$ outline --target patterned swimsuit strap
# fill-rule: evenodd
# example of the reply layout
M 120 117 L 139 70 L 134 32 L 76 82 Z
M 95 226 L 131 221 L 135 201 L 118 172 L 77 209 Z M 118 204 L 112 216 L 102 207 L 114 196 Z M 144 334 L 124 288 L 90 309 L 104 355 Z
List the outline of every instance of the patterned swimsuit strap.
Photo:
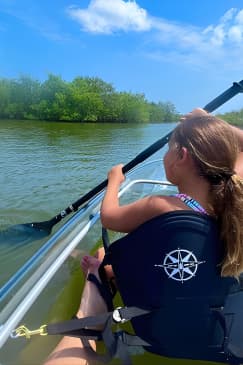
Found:
M 195 200 L 189 196 L 185 194 L 181 193 L 176 194 L 174 196 L 178 198 L 182 201 L 189 207 L 193 209 L 195 211 L 208 215 L 208 214 L 204 208 Z

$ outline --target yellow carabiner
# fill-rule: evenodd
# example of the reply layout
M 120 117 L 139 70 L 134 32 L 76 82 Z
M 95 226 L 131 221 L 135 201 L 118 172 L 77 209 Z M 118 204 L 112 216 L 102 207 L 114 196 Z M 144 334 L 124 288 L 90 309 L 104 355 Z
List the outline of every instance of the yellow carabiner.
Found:
M 33 330 L 29 330 L 26 326 L 22 325 L 20 326 L 11 332 L 11 338 L 26 337 L 28 340 L 31 336 L 35 335 L 39 335 L 43 336 L 48 334 L 47 331 L 47 325 L 42 325 L 39 329 Z

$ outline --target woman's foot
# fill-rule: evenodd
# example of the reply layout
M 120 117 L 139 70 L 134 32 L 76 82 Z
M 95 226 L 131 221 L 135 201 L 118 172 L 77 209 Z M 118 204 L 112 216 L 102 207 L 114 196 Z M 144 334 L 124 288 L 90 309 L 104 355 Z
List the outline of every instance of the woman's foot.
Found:
M 117 288 L 115 279 L 113 271 L 111 265 L 106 265 L 104 266 L 100 264 L 102 263 L 104 256 L 104 248 L 99 248 L 101 249 L 98 249 L 94 256 L 86 255 L 82 258 L 81 262 L 81 266 L 82 270 L 86 276 L 87 276 L 89 272 L 94 274 L 94 275 L 98 277 L 100 282 L 108 286 L 111 293 L 112 297 L 114 297 L 117 291 Z
M 111 265 L 105 265 L 104 268 L 106 279 L 109 283 L 109 281 L 115 282 L 114 279 L 114 274 Z M 97 259 L 99 262 L 99 266 L 103 260 L 105 253 L 104 248 L 102 247 L 97 250 L 93 257 Z M 85 258 L 86 257 L 90 257 L 89 255 L 85 255 L 81 261 L 81 267 L 84 274 L 87 275 L 87 262 Z M 103 280 L 103 276 L 101 279 Z
M 88 255 L 84 255 L 81 261 L 81 267 L 84 273 L 87 275 L 90 273 L 94 274 L 100 281 L 99 274 L 98 270 L 101 263 L 101 261 L 97 258 L 93 256 Z

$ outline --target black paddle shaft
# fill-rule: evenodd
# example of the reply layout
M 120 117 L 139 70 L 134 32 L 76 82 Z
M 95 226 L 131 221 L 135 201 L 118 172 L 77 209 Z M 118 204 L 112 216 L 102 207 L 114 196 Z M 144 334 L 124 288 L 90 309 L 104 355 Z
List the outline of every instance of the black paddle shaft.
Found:
M 50 234 L 52 227 L 60 221 L 69 214 L 78 210 L 83 204 L 87 203 L 90 199 L 95 197 L 99 193 L 107 186 L 108 180 L 106 179 L 98 185 L 62 211 L 57 215 L 49 221 L 27 224 L 34 228 L 42 230 L 46 230 Z M 152 155 L 164 146 L 169 140 L 173 132 L 172 130 L 165 136 L 154 143 L 142 152 L 129 162 L 123 167 L 123 173 L 126 173 Z M 204 107 L 205 111 L 212 112 L 239 93 L 243 92 L 243 79 L 239 82 L 234 82 L 232 86 L 209 103 Z

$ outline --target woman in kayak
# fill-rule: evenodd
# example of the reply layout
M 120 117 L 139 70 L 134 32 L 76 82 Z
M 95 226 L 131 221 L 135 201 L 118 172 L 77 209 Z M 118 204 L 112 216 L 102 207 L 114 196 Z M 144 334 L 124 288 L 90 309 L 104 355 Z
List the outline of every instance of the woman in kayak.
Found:
M 243 132 L 236 128 L 200 109 L 196 109 L 183 118 L 183 122 L 178 125 L 173 133 L 169 143 L 169 148 L 164 158 L 164 167 L 168 181 L 177 186 L 179 193 L 173 196 L 149 196 L 127 205 L 120 205 L 118 197 L 119 188 L 125 178 L 122 172 L 122 165 L 118 165 L 112 168 L 108 174 L 108 184 L 101 208 L 101 221 L 103 226 L 114 231 L 129 233 L 133 231 L 142 224 L 153 218 L 168 212 L 184 210 L 193 210 L 202 214 L 215 217 L 219 225 L 221 241 L 223 242 L 225 255 L 221 267 L 221 276 L 238 277 L 243 270 L 243 181 L 240 177 L 243 177 Z M 100 249 L 96 257 L 86 255 L 81 262 L 82 270 L 87 274 L 87 278 L 81 301 L 80 307 L 77 313 L 78 318 L 95 315 L 109 310 L 106 298 L 102 291 L 102 281 L 100 277 L 99 267 L 104 254 Z M 78 338 L 64 337 L 44 365 L 63 365 L 67 364 L 78 365 L 92 363 Z M 107 270 L 107 279 L 114 277 L 110 266 Z M 91 344 L 95 349 L 95 343 Z

